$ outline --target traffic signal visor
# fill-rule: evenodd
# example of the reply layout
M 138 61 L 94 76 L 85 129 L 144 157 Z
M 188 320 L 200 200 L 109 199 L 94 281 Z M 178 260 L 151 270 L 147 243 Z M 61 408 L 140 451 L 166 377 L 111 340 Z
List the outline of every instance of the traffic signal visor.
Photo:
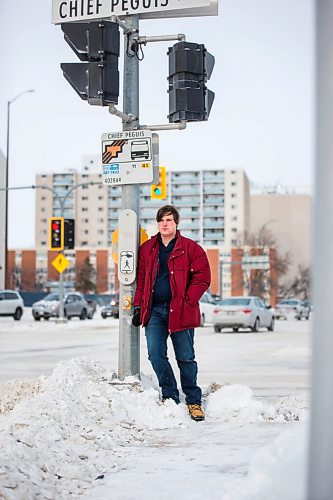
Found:
M 167 196 L 167 175 L 166 168 L 164 167 L 159 167 L 159 183 L 151 186 L 151 198 L 156 199 L 165 199 Z
M 64 217 L 52 217 L 49 221 L 49 249 L 52 250 L 60 251 L 64 249 Z

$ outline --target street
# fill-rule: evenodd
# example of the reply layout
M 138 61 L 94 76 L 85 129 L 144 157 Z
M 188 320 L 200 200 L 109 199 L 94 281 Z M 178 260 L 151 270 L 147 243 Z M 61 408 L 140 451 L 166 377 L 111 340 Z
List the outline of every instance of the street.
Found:
M 247 332 L 234 333 L 227 331 L 216 334 L 211 326 L 196 329 L 196 356 L 199 368 L 199 383 L 205 385 L 215 381 L 221 384 L 245 384 L 251 387 L 256 397 L 275 398 L 306 391 L 309 387 L 310 349 L 310 321 L 277 321 L 274 333 L 268 332 L 264 329 L 257 333 Z M 58 324 L 53 321 L 37 323 L 33 321 L 30 308 L 26 308 L 25 314 L 20 322 L 16 322 L 9 318 L 0 318 L 0 382 L 16 378 L 35 378 L 42 374 L 50 375 L 59 361 L 84 356 L 101 362 L 106 369 L 117 371 L 118 355 L 118 320 L 112 318 L 102 319 L 98 310 L 93 320 L 81 321 L 75 318 L 65 324 Z M 146 352 L 144 332 L 141 328 L 141 373 L 151 374 L 152 370 Z M 170 359 L 174 365 L 172 345 L 169 350 Z M 175 373 L 179 373 L 176 366 Z

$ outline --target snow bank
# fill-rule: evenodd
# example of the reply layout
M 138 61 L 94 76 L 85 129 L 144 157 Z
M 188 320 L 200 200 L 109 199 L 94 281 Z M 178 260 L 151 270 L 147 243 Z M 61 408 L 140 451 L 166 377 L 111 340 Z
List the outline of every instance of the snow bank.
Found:
M 308 425 L 302 424 L 296 428 L 289 429 L 280 434 L 273 442 L 257 451 L 250 463 L 248 475 L 246 479 L 238 482 L 233 486 L 229 492 L 224 495 L 223 500 L 305 500 L 306 496 L 306 460 L 308 444 Z
M 61 362 L 49 377 L 40 377 L 37 381 L 29 383 L 13 381 L 0 386 L 1 403 L 0 430 L 0 498 L 11 499 L 58 499 L 77 498 L 90 491 L 106 477 L 126 466 L 125 447 L 131 445 L 151 445 L 155 431 L 168 430 L 176 442 L 180 432 L 188 429 L 195 440 L 195 433 L 201 433 L 210 421 L 217 430 L 219 422 L 224 426 L 231 422 L 249 425 L 253 422 L 283 422 L 304 420 L 307 403 L 306 397 L 286 398 L 273 407 L 254 400 L 251 388 L 240 385 L 219 386 L 215 382 L 205 389 L 204 403 L 207 416 L 206 422 L 198 424 L 190 420 L 185 404 L 175 405 L 172 400 L 160 405 L 158 390 L 147 377 L 142 377 L 142 383 L 133 377 L 120 381 L 114 378 L 114 374 L 105 370 L 99 363 L 83 358 L 76 358 L 66 362 Z M 232 500 L 250 498 L 269 500 L 269 496 L 256 497 L 256 486 L 271 488 L 271 484 L 290 467 L 290 474 L 295 475 L 290 463 L 293 455 L 284 451 L 284 446 L 292 442 L 292 438 L 282 438 L 278 443 L 258 454 L 250 468 L 246 489 L 254 492 L 252 497 L 232 496 Z M 235 432 L 235 427 L 230 426 L 230 432 Z M 301 438 L 294 437 L 298 445 Z

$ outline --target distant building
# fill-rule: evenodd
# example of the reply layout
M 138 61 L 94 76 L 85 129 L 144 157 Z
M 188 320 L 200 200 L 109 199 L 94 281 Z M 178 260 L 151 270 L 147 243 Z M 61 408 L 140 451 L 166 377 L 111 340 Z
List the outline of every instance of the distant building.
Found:
M 191 238 L 206 247 L 228 245 L 236 245 L 238 234 L 243 234 L 249 228 L 249 185 L 247 177 L 242 169 L 230 170 L 215 169 L 211 170 L 169 171 L 167 179 L 168 185 L 168 197 L 164 200 L 151 200 L 151 185 L 141 185 L 140 212 L 141 225 L 151 234 L 156 232 L 156 212 L 159 207 L 168 203 L 175 205 L 180 211 L 181 220 L 180 229 L 183 235 Z M 60 215 L 60 199 L 64 207 L 63 215 L 68 218 L 75 218 L 75 239 L 77 247 L 110 247 L 112 232 L 117 228 L 121 201 L 121 186 L 109 187 L 103 184 L 97 185 L 101 180 L 101 175 L 97 171 L 96 162 L 92 159 L 85 158 L 82 173 L 72 170 L 68 172 L 38 175 L 36 179 L 36 184 L 46 189 L 36 189 L 36 249 L 48 247 L 48 220 L 53 215 Z M 73 187 L 86 182 L 86 185 L 72 191 Z
M 291 264 L 287 275 L 281 278 L 282 283 L 288 281 L 298 274 L 298 270 L 299 266 L 306 267 L 310 266 L 311 259 L 310 255 L 311 223 L 311 217 L 312 199 L 310 194 L 280 194 L 273 192 L 269 194 L 251 194 L 250 199 L 250 233 L 256 235 L 260 240 L 260 233 L 266 230 L 270 232 L 276 241 L 278 253 L 283 254 L 289 253 L 291 258 Z

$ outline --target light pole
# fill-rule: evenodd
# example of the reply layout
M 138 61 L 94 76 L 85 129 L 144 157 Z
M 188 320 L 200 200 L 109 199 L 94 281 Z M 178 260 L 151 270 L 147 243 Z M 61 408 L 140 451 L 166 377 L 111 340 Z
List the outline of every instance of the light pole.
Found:
M 33 88 L 28 90 L 24 91 L 19 94 L 11 100 L 7 102 L 7 136 L 6 159 L 5 184 L 6 191 L 5 192 L 5 288 L 9 287 L 8 259 L 8 198 L 9 176 L 9 166 L 10 132 L 10 110 L 11 104 L 24 95 L 35 91 Z

